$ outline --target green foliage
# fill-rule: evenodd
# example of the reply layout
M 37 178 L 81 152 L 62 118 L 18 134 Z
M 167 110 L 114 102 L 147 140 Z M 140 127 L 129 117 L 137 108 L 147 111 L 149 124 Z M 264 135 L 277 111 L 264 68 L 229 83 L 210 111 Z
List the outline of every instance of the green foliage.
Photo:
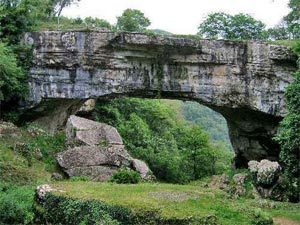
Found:
M 85 22 L 86 26 L 95 28 L 99 27 L 97 28 L 105 28 L 112 29 L 112 25 L 107 21 L 103 19 L 88 17 L 87 16 L 84 20 L 84 24 Z
M 218 145 L 224 145 L 224 148 L 231 149 L 232 149 L 231 143 L 229 137 L 228 129 L 226 120 L 218 113 L 212 110 L 207 107 L 195 102 L 190 102 L 186 101 L 188 102 L 183 102 L 182 107 L 183 114 L 186 119 L 187 120 L 202 127 L 204 130 L 208 132 L 212 140 L 218 143 Z
M 139 173 L 135 171 L 131 170 L 123 169 L 121 169 L 112 176 L 110 181 L 115 183 L 122 184 L 136 184 L 140 182 L 141 178 Z
M 291 10 L 289 14 L 285 17 L 284 16 L 284 21 L 286 21 L 288 30 L 292 36 L 292 38 L 300 38 L 300 22 L 299 24 L 300 18 L 300 1 L 298 0 L 290 0 L 289 2 L 289 6 Z
M 166 218 L 162 217 L 158 211 L 151 209 L 130 210 L 130 208 L 116 205 L 107 204 L 101 201 L 89 200 L 90 201 L 68 198 L 61 196 L 56 196 L 50 193 L 46 198 L 45 202 L 43 206 L 44 211 L 41 211 L 40 218 L 44 222 L 57 224 L 72 225 L 83 224 L 90 225 L 94 224 L 109 225 L 115 225 L 119 224 L 128 225 L 148 224 L 149 225 L 153 224 L 170 225 L 168 224 L 177 225 L 189 224 L 192 225 L 217 225 L 218 221 L 216 217 L 211 215 L 206 217 L 206 216 L 197 217 L 193 216 L 185 218 L 175 218 L 177 217 Z
M 77 182 L 78 181 L 90 181 L 91 179 L 89 177 L 85 176 L 73 176 L 75 177 L 71 177 L 70 180 L 71 181 Z
M 253 225 L 273 225 L 273 221 L 271 216 L 265 212 L 264 213 L 261 209 L 257 208 L 259 209 L 255 209 L 254 214 L 254 218 L 252 222 Z
M 39 21 L 45 19 L 46 14 L 48 9 L 47 4 L 48 1 L 38 0 L 0 0 L 0 40 L 7 42 L 11 44 L 18 44 L 20 39 L 20 35 L 25 32 L 30 31 L 32 27 L 36 26 Z
M 126 9 L 120 17 L 117 17 L 117 22 L 116 26 L 118 30 L 122 31 L 135 32 L 133 31 L 140 32 L 141 32 L 145 30 L 151 23 L 149 19 L 140 11 L 136 9 Z
M 288 30 L 287 24 L 284 22 L 283 22 L 278 25 L 274 27 L 270 28 L 267 30 L 269 37 L 269 39 L 274 40 L 285 40 L 290 38 L 290 34 Z
M 4 136 L 0 138 L 0 179 L 5 182 L 23 185 L 36 183 L 40 180 L 46 180 L 50 178 L 50 173 L 53 172 L 59 171 L 55 157 L 57 153 L 65 149 L 65 135 L 63 132 L 51 136 L 35 126 L 29 126 L 29 127 L 20 131 L 21 132 L 20 136 L 16 136 L 13 138 Z
M 199 34 L 206 38 L 223 39 L 230 39 L 247 40 L 266 39 L 265 26 L 262 22 L 255 19 L 249 15 L 240 13 L 233 16 L 225 13 L 215 13 L 209 14 L 207 18 L 200 24 L 199 29 Z
M 116 225 L 120 224 L 115 218 L 121 220 L 128 221 L 129 214 L 128 210 L 121 207 L 115 206 L 108 206 L 100 202 L 92 201 L 86 201 L 74 199 L 69 199 L 64 197 L 60 197 L 49 194 L 46 198 L 44 206 L 46 213 L 39 213 L 40 218 L 39 219 L 45 223 L 72 225 Z
M 300 170 L 300 107 L 300 61 L 298 60 L 299 69 L 294 75 L 295 78 L 293 83 L 290 84 L 286 90 L 285 94 L 287 105 L 288 110 L 288 114 L 281 123 L 281 127 L 277 135 L 276 139 L 281 145 L 280 159 L 284 166 L 284 173 L 288 180 L 288 186 L 286 190 L 290 195 L 289 197 L 291 201 L 299 201 L 300 181 L 300 176 L 299 178 Z M 300 55 L 300 41 L 295 47 L 296 54 Z
M 73 4 L 75 4 L 79 2 L 81 0 L 46 0 L 46 4 L 47 4 L 49 9 L 48 13 L 52 16 L 60 16 L 63 9 Z
M 178 101 L 150 100 L 145 99 L 123 98 L 109 102 L 101 101 L 97 103 L 93 116 L 98 121 L 107 123 L 117 128 L 120 133 L 127 148 L 133 157 L 145 160 L 156 177 L 160 180 L 177 183 L 183 183 L 209 175 L 222 172 L 230 168 L 231 159 L 233 154 L 219 144 L 211 144 L 208 136 L 199 125 L 193 125 L 185 120 L 182 114 L 182 104 Z
M 32 203 L 34 199 L 34 193 L 33 188 L 24 186 L 25 187 L 17 187 L 1 183 L 0 184 L 0 220 L 2 225 L 19 224 L 32 224 L 34 218 L 34 214 L 32 206 Z
M 25 85 L 23 85 L 24 79 L 25 81 L 25 76 L 23 70 L 17 65 L 17 61 L 11 49 L 2 43 L 0 41 L 0 102 L 3 101 L 8 101 L 16 97 L 23 97 L 25 94 L 27 90 Z

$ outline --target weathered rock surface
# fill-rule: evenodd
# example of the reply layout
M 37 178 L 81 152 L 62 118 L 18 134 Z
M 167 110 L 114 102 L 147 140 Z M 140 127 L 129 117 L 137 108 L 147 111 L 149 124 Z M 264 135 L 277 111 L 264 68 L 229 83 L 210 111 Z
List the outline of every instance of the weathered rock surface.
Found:
M 272 162 L 268 160 L 261 160 L 260 162 L 256 161 L 250 161 L 248 164 L 250 172 L 251 172 L 254 183 L 255 188 L 260 197 L 265 198 L 269 198 L 277 200 L 283 200 L 285 197 L 285 191 L 283 187 L 282 186 L 282 182 L 280 174 L 281 170 L 281 168 L 278 162 Z
M 59 164 L 70 177 L 77 176 L 87 176 L 98 181 L 107 181 L 120 167 L 130 167 L 133 165 L 138 165 L 134 162 L 139 162 L 138 166 L 132 168 L 140 172 L 142 179 L 149 179 L 151 172 L 149 168 L 145 168 L 146 163 L 132 158 L 125 149 L 122 139 L 117 130 L 113 127 L 106 124 L 100 123 L 76 116 L 71 116 L 68 121 L 66 127 L 67 143 L 69 147 L 68 150 L 58 154 L 56 158 Z
M 227 174 L 224 174 L 220 175 L 216 175 L 212 176 L 212 179 L 209 185 L 212 188 L 217 188 L 222 190 L 226 190 L 227 191 L 229 189 L 230 179 L 228 175 Z
M 242 196 L 246 193 L 245 182 L 247 176 L 246 174 L 238 173 L 240 174 L 236 174 L 233 176 L 234 188 L 234 192 L 233 194 L 237 197 Z
M 279 147 L 272 139 L 280 121 L 287 111 L 284 96 L 284 90 L 293 79 L 291 73 L 296 70 L 296 58 L 288 47 L 280 46 L 259 42 L 247 42 L 216 40 L 197 40 L 174 37 L 166 37 L 134 33 L 117 33 L 104 31 L 98 32 L 85 32 L 81 31 L 67 32 L 39 32 L 26 34 L 25 43 L 33 45 L 34 52 L 33 63 L 30 73 L 31 100 L 37 104 L 44 99 L 84 100 L 89 98 L 112 97 L 120 95 L 127 95 L 141 97 L 156 97 L 159 93 L 160 97 L 193 100 L 208 106 L 224 115 L 228 122 L 232 144 L 237 154 L 237 166 L 247 166 L 247 162 L 252 159 L 259 160 L 264 158 L 273 159 L 278 158 Z
M 149 168 L 147 164 L 141 160 L 137 159 L 133 159 L 132 162 L 132 168 L 138 172 L 140 173 L 142 179 L 147 180 L 152 180 L 154 177 L 151 170 Z
M 21 133 L 19 129 L 12 123 L 8 122 L 0 121 L 0 138 L 5 137 L 17 137 L 21 136 Z
M 101 146 L 106 145 L 104 146 L 115 145 L 123 145 L 122 139 L 117 130 L 113 127 L 103 123 L 99 123 L 94 121 L 79 117 L 75 116 L 70 116 L 66 126 L 66 130 L 67 140 L 68 144 L 80 144 L 82 143 L 86 145 L 93 146 Z

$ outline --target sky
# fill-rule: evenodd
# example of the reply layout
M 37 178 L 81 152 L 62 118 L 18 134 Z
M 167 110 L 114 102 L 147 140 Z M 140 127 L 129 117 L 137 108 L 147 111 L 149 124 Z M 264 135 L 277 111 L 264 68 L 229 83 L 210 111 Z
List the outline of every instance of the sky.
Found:
M 83 18 L 90 16 L 105 19 L 112 24 L 116 24 L 116 17 L 121 15 L 124 10 L 128 8 L 139 9 L 150 19 L 151 23 L 150 29 L 162 29 L 177 34 L 196 34 L 199 25 L 209 13 L 222 11 L 231 14 L 246 13 L 263 22 L 269 27 L 273 26 L 279 23 L 282 17 L 286 15 L 289 11 L 288 5 L 288 0 L 81 0 L 77 5 L 73 5 L 63 10 L 63 15 L 70 17 L 79 17 Z

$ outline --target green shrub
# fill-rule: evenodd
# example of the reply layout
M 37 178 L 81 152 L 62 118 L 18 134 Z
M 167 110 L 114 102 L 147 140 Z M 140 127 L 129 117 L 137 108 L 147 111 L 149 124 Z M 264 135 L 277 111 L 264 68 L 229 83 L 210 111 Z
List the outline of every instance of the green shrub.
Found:
M 1 224 L 24 224 L 24 225 L 32 223 L 34 218 L 34 214 L 32 206 L 34 197 L 34 192 L 32 188 L 28 187 L 12 187 L 14 186 L 0 184 L 0 218 Z
M 115 225 L 119 224 L 118 221 L 122 221 L 122 224 L 131 224 L 132 219 L 130 210 L 123 207 L 115 206 L 109 206 L 101 202 L 97 201 L 87 201 L 76 199 L 67 198 L 62 196 L 57 196 L 50 194 L 48 194 L 43 205 L 42 204 L 43 210 L 39 209 L 38 219 L 43 223 L 61 224 L 68 225 L 77 225 L 81 224 L 90 225 L 100 224 Z
M 140 182 L 141 178 L 139 173 L 135 171 L 126 169 L 122 169 L 117 172 L 111 177 L 110 181 L 113 182 L 120 184 L 136 184 Z
M 268 214 L 265 212 L 264 212 L 259 208 L 254 211 L 254 219 L 252 221 L 252 225 L 272 225 L 273 223 L 272 217 Z
M 39 220 L 41 224 L 53 224 L 76 225 L 93 225 L 97 224 L 106 225 L 143 225 L 141 224 L 150 225 L 158 224 L 163 225 L 215 225 L 219 224 L 217 218 L 213 215 L 201 217 L 192 216 L 187 218 L 163 218 L 158 210 L 145 210 L 141 209 L 137 210 L 132 210 L 123 206 L 109 205 L 100 201 L 92 200 L 86 200 L 74 199 L 62 196 L 57 196 L 49 193 L 46 197 L 45 202 L 40 205 L 35 205 L 38 209 L 39 214 L 37 214 Z
M 13 52 L 9 47 L 4 44 L 0 42 L 0 105 L 2 100 L 6 102 L 11 100 L 12 98 L 17 97 L 24 97 L 25 93 L 27 93 L 26 85 L 24 85 L 25 75 L 23 70 L 17 64 L 17 60 Z

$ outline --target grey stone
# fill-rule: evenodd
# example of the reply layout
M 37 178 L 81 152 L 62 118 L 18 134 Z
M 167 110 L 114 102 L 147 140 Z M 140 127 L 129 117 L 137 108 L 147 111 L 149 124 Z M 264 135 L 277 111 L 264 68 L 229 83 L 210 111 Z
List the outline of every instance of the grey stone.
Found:
M 57 160 L 61 167 L 68 169 L 68 168 L 79 167 L 85 167 L 103 165 L 120 167 L 123 166 L 130 166 L 130 157 L 123 146 L 112 146 L 106 147 L 88 146 L 82 145 L 84 146 L 75 147 L 61 153 L 57 154 Z
M 245 195 L 246 191 L 245 184 L 245 180 L 247 176 L 246 174 L 238 173 L 240 174 L 236 174 L 233 176 L 234 186 L 235 192 L 234 190 L 234 195 L 237 197 Z
M 220 175 L 214 175 L 212 178 L 212 180 L 209 185 L 212 188 L 217 188 L 223 190 L 227 190 L 229 189 L 229 185 L 230 181 L 229 176 L 227 174 L 224 174 Z
M 268 160 L 261 160 L 260 162 L 254 161 L 250 161 L 248 164 L 250 172 L 254 175 L 255 179 L 255 183 L 260 185 L 263 186 L 271 186 L 278 180 L 281 170 L 281 168 L 278 162 L 272 162 Z
M 97 181 L 107 181 L 116 171 L 122 167 L 131 167 L 132 159 L 124 147 L 122 139 L 117 130 L 113 127 L 106 124 L 97 122 L 76 116 L 70 116 L 67 123 L 66 130 L 68 148 L 66 151 L 59 153 L 56 157 L 58 163 L 70 177 L 79 176 L 86 176 Z
M 149 168 L 147 164 L 143 161 L 138 159 L 133 159 L 132 162 L 132 166 L 135 171 L 139 172 L 142 179 L 147 180 L 152 180 L 156 178 L 154 177 L 152 172 Z
M 63 176 L 59 173 L 54 172 L 53 174 L 52 172 L 51 178 L 52 180 L 59 181 L 63 180 Z
M 66 127 L 67 143 L 70 144 L 82 143 L 91 146 L 98 146 L 119 145 L 123 145 L 122 139 L 117 130 L 113 127 L 103 123 L 99 123 L 94 121 L 79 117 L 75 116 L 70 116 L 67 123 Z
M 260 197 L 265 198 L 269 198 L 279 200 L 281 200 L 285 198 L 284 188 L 280 187 L 282 186 L 282 180 L 280 179 L 281 171 L 281 167 L 278 162 L 274 162 L 267 160 L 261 160 L 260 162 L 252 160 L 248 164 L 250 172 L 252 175 L 254 186 L 256 190 Z
M 12 123 L 8 122 L 0 121 L 0 138 L 3 137 L 10 137 L 14 138 L 19 137 L 22 135 L 20 131 L 17 126 L 16 126 Z
M 73 101 L 75 106 L 80 100 L 84 101 L 90 98 L 112 98 L 116 96 L 125 95 L 140 97 L 155 97 L 159 94 L 162 98 L 171 98 L 193 100 L 206 105 L 223 115 L 228 122 L 231 140 L 237 156 L 236 167 L 247 167 L 248 160 L 278 159 L 279 151 L 279 145 L 271 139 L 277 131 L 279 123 L 286 114 L 287 110 L 284 95 L 285 88 L 294 80 L 292 74 L 296 69 L 296 58 L 289 47 L 259 42 L 251 42 L 216 40 L 198 40 L 175 37 L 158 36 L 139 33 L 120 33 L 105 31 L 84 32 L 80 31 L 69 32 L 55 31 L 26 33 L 24 41 L 33 45 L 34 54 L 29 76 L 29 81 L 31 93 L 30 98 L 37 108 L 43 110 L 37 105 L 43 105 L 45 99 Z M 67 116 L 56 116 L 56 122 L 63 122 Z M 49 119 L 52 125 L 54 128 L 54 122 Z M 67 111 L 60 110 L 62 114 Z
M 71 177 L 81 176 L 85 176 L 90 178 L 95 181 L 108 181 L 114 173 L 116 173 L 119 169 L 119 167 L 106 166 L 102 166 L 100 165 L 98 166 L 89 166 L 73 167 L 66 170 L 66 173 Z

